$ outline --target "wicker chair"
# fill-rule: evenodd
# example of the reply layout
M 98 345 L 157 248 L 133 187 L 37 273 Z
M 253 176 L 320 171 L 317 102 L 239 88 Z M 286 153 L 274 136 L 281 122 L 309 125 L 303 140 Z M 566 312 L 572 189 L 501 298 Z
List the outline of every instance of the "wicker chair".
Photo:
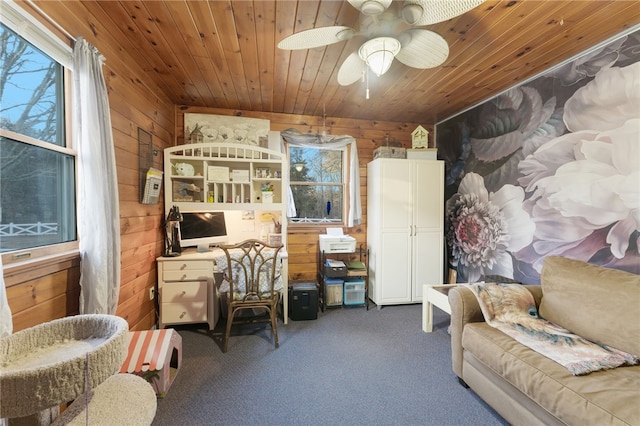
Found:
M 223 265 L 224 277 L 220 290 L 227 295 L 228 307 L 226 330 L 223 343 L 223 352 L 227 352 L 230 333 L 232 324 L 260 322 L 270 322 L 272 329 L 275 347 L 279 347 L 277 331 L 277 308 L 280 298 L 281 289 L 277 287 L 279 274 L 278 255 L 283 246 L 274 246 L 266 244 L 261 241 L 250 239 L 234 245 L 225 245 L 221 246 L 226 258 L 226 265 Z M 252 310 L 249 316 L 235 315 L 246 310 Z M 254 314 L 266 310 L 268 316 Z

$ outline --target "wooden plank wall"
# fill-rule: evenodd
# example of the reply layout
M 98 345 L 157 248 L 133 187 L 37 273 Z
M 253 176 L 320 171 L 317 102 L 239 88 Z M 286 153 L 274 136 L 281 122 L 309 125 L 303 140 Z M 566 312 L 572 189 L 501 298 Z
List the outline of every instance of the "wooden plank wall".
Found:
M 366 199 L 367 165 L 373 158 L 374 149 L 386 143 L 387 139 L 397 142 L 406 147 L 411 147 L 411 133 L 418 125 L 414 123 L 386 122 L 327 117 L 326 118 L 313 116 L 255 112 L 213 108 L 180 106 L 176 108 L 176 143 L 180 144 L 184 143 L 184 113 L 198 113 L 239 116 L 270 120 L 270 129 L 277 132 L 291 127 L 303 132 L 322 132 L 323 126 L 328 133 L 336 135 L 348 134 L 357 139 L 363 215 L 363 224 L 351 228 L 344 228 L 346 233 L 356 238 L 358 246 L 366 247 Z M 298 229 L 289 226 L 287 235 L 289 258 L 289 280 L 315 280 L 317 272 L 318 244 L 318 233 L 325 233 L 325 227 Z M 422 124 L 433 136 L 433 124 L 423 123 Z
M 153 144 L 160 150 L 154 161 L 156 167 L 162 168 L 162 149 L 174 143 L 174 105 L 155 84 L 146 71 L 139 67 L 120 47 L 125 44 L 124 35 L 106 32 L 100 23 L 108 21 L 106 16 L 93 16 L 77 4 L 60 3 L 49 11 L 49 15 L 63 30 L 56 29 L 26 3 L 18 3 L 64 39 L 64 31 L 76 36 L 80 35 L 95 46 L 106 58 L 103 70 L 108 90 L 117 166 L 121 229 L 121 257 L 122 275 L 119 304 L 116 314 L 125 318 L 132 330 L 149 329 L 156 321 L 155 302 L 148 299 L 149 288 L 154 287 L 157 279 L 155 260 L 162 253 L 163 239 L 160 227 L 163 219 L 163 203 L 144 205 L 139 203 L 138 164 L 138 127 L 153 134 Z M 79 259 L 77 253 L 73 259 L 65 258 L 46 268 L 34 268 L 7 278 L 7 294 L 12 311 L 15 331 L 54 319 L 78 313 L 79 277 Z
M 360 167 L 363 213 L 363 224 L 345 231 L 356 238 L 359 244 L 366 244 L 366 165 L 372 158 L 374 149 L 384 143 L 387 136 L 406 146 L 410 146 L 410 133 L 417 125 L 413 123 L 383 122 L 337 118 L 251 112 L 223 109 L 175 106 L 141 67 L 121 49 L 125 36 L 121 34 L 107 33 L 101 24 L 108 17 L 92 15 L 77 3 L 58 2 L 56 8 L 47 8 L 48 15 L 61 27 L 57 29 L 40 16 L 27 2 L 18 3 L 64 40 L 64 32 L 83 37 L 97 48 L 106 58 L 103 70 L 108 88 L 118 176 L 122 248 L 121 257 L 122 275 L 119 304 L 116 314 L 126 319 L 132 330 L 150 329 L 156 322 L 155 302 L 148 300 L 149 288 L 154 287 L 157 279 L 155 258 L 161 255 L 163 243 L 161 228 L 163 217 L 163 203 L 144 205 L 138 203 L 138 150 L 137 133 L 139 128 L 151 133 L 159 154 L 154 160 L 155 166 L 162 169 L 161 150 L 183 140 L 183 113 L 191 112 L 244 116 L 271 120 L 271 130 L 295 128 L 301 131 L 321 132 L 324 123 L 330 134 L 349 134 L 357 139 Z M 12 311 L 15 331 L 58 318 L 78 313 L 79 279 L 79 258 L 77 253 L 70 258 L 66 256 L 47 266 L 27 269 L 15 274 L 5 272 L 8 299 Z M 315 279 L 318 235 L 320 229 L 301 231 L 290 230 L 288 237 L 290 257 L 290 276 L 292 280 Z M 434 127 L 427 123 L 420 123 L 432 133 Z

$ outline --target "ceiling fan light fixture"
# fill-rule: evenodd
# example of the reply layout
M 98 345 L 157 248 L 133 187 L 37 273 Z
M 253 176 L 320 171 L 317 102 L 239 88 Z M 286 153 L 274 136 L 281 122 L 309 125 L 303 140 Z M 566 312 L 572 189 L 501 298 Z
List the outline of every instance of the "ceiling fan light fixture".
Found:
M 403 20 L 410 25 L 413 25 L 417 23 L 423 15 L 424 11 L 423 7 L 421 5 L 414 3 L 406 3 L 402 6 L 402 10 L 401 12 Z
M 364 0 L 360 6 L 360 11 L 365 15 L 369 16 L 373 16 L 378 15 L 384 12 L 389 5 L 384 3 L 391 3 L 389 2 L 383 2 L 376 0 Z
M 359 56 L 377 76 L 380 76 L 387 72 L 391 65 L 396 54 L 400 51 L 401 45 L 397 39 L 390 37 L 377 37 L 366 42 L 359 48 Z

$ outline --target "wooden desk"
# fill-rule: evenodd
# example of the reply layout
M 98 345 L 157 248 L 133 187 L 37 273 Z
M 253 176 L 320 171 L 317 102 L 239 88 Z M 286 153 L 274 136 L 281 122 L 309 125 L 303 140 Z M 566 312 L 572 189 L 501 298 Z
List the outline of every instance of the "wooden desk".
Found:
M 211 331 L 213 330 L 220 315 L 220 309 L 217 289 L 214 274 L 218 272 L 216 259 L 224 256 L 224 251 L 218 248 L 205 252 L 200 252 L 189 250 L 176 257 L 161 257 L 157 259 L 158 265 L 158 287 L 160 312 L 159 313 L 159 327 L 163 328 L 166 324 L 177 324 L 199 322 L 207 322 Z M 284 248 L 279 251 L 279 256 L 282 260 L 281 271 L 283 288 L 282 293 L 283 309 L 285 313 L 283 317 L 284 324 L 288 323 L 288 271 L 288 252 Z M 190 288 L 179 291 L 176 295 L 188 299 L 187 303 L 176 300 L 174 304 L 167 304 L 167 310 L 175 305 L 180 307 L 181 312 L 168 312 L 164 317 L 162 311 L 163 303 L 168 302 L 163 296 L 166 289 L 181 285 L 183 283 Z M 192 266 L 198 269 L 191 272 Z

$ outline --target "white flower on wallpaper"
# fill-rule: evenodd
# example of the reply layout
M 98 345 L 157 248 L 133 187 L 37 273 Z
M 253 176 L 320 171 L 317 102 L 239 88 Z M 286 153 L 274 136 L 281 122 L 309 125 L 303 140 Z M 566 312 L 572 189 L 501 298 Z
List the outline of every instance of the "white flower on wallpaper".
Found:
M 551 255 L 566 255 L 585 260 L 607 247 L 614 259 L 622 259 L 629 248 L 632 234 L 640 229 L 640 62 L 622 68 L 606 68 L 600 71 L 592 81 L 575 92 L 565 105 L 564 121 L 571 132 L 553 140 L 539 149 L 520 163 L 520 170 L 523 174 L 520 182 L 532 195 L 524 204 L 536 224 L 533 252 L 521 254 L 534 262 L 534 268 L 540 272 L 544 257 Z
M 620 57 L 620 50 L 628 37 L 622 37 L 611 43 L 587 53 L 576 59 L 552 71 L 549 76 L 559 79 L 563 85 L 568 86 L 575 84 L 584 79 L 593 77 L 602 69 L 613 66 Z
M 600 71 L 591 82 L 576 91 L 570 99 L 565 103 L 564 121 L 569 131 L 574 132 L 584 130 L 608 130 L 618 128 L 631 118 L 640 118 L 640 61 L 622 68 L 618 67 L 606 68 Z
M 519 162 L 542 145 L 565 131 L 565 127 L 562 121 L 562 109 L 556 109 L 556 100 L 553 96 L 545 102 L 535 88 L 523 86 L 512 89 L 492 100 L 483 107 L 479 119 L 480 126 L 474 131 L 474 137 L 470 138 L 471 149 L 474 159 L 484 163 L 500 162 L 500 167 L 494 167 L 492 171 L 485 175 L 485 183 L 488 189 L 495 191 L 505 184 L 516 184 L 519 176 L 518 167 Z
M 528 214 L 523 208 L 524 190 L 517 186 L 505 185 L 495 193 L 487 191 L 482 177 L 475 173 L 468 173 L 462 180 L 457 193 L 447 203 L 447 240 L 452 248 L 455 266 L 461 279 L 468 282 L 478 281 L 482 275 L 489 274 L 513 278 L 514 274 L 511 253 L 519 250 L 531 243 L 535 227 Z

